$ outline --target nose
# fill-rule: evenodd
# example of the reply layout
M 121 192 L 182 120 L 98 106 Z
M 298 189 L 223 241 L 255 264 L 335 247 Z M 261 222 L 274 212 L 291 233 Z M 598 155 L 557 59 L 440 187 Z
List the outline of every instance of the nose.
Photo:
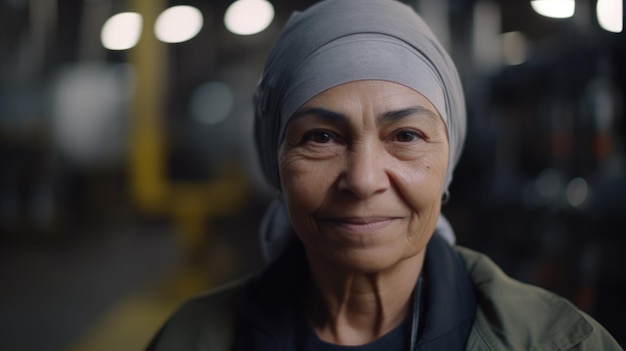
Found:
M 338 181 L 337 186 L 338 190 L 349 193 L 354 196 L 360 199 L 365 199 L 379 193 L 383 192 L 389 188 L 390 182 L 385 165 L 386 161 L 384 151 L 376 145 L 366 144 L 362 144 L 352 148 L 352 149 L 346 153 L 345 163 L 345 167 Z

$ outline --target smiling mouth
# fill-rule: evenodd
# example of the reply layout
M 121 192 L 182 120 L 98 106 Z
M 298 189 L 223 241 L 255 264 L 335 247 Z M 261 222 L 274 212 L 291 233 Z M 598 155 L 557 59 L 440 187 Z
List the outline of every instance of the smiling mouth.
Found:
M 351 232 L 362 233 L 372 232 L 385 227 L 394 221 L 400 219 L 396 217 L 341 217 L 339 218 L 324 218 L 323 221 L 332 225 Z

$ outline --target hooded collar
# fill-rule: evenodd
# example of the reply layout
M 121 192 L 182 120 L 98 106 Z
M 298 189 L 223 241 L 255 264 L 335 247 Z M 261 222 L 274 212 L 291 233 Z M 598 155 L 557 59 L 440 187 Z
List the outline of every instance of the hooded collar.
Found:
M 423 349 L 436 350 L 453 350 L 464 349 L 474 318 L 476 310 L 476 301 L 470 277 L 463 262 L 458 255 L 446 241 L 440 235 L 433 235 L 427 247 L 427 251 L 424 265 L 425 291 L 421 329 L 418 335 L 417 350 Z

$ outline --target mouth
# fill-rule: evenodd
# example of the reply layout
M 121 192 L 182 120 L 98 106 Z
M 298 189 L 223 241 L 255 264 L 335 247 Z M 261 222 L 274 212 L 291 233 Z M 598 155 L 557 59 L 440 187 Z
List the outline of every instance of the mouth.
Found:
M 373 232 L 381 229 L 399 219 L 398 217 L 376 216 L 370 216 L 366 217 L 341 217 L 323 218 L 322 221 L 335 227 L 354 233 L 364 233 Z

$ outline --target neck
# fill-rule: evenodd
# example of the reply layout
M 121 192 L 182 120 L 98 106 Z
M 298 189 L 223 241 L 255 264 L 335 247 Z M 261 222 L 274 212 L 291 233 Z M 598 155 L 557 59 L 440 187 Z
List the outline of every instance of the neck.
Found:
M 391 268 L 382 272 L 370 273 L 346 272 L 324 262 L 310 261 L 312 276 L 312 285 L 305 296 L 307 315 L 320 339 L 331 343 L 343 345 L 362 345 L 377 339 L 401 324 L 411 309 L 412 295 L 414 287 L 423 266 L 425 250 L 419 254 L 399 262 Z

